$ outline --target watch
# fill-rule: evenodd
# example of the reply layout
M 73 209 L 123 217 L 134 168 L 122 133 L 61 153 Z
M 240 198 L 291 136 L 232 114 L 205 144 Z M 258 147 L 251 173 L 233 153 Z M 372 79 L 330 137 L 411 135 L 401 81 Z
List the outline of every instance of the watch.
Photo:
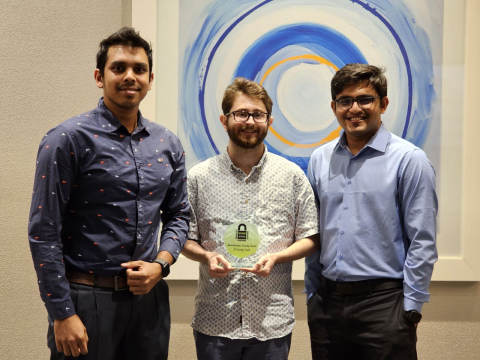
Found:
M 412 322 L 412 323 L 417 324 L 421 321 L 423 315 L 415 310 L 411 310 L 405 312 L 407 319 Z
M 165 260 L 161 258 L 157 258 L 151 262 L 158 263 L 162 268 L 162 278 L 165 278 L 169 275 L 170 271 L 170 264 Z

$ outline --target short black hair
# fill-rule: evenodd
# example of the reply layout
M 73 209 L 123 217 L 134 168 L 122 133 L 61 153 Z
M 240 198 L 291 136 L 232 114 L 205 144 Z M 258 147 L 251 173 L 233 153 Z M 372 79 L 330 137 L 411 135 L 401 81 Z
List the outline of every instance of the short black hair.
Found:
M 341 93 L 345 86 L 355 84 L 359 82 L 366 81 L 372 86 L 380 97 L 384 97 L 387 96 L 387 80 L 384 74 L 386 69 L 371 65 L 356 63 L 350 63 L 338 70 L 331 81 L 331 90 L 332 100 L 336 100 L 337 95 Z
M 104 71 L 107 60 L 107 56 L 108 50 L 111 46 L 120 45 L 136 48 L 140 47 L 144 49 L 146 53 L 148 58 L 149 70 L 149 76 L 151 76 L 153 63 L 152 58 L 152 51 L 151 44 L 145 40 L 132 27 L 124 27 L 119 30 L 100 42 L 100 48 L 98 52 L 96 57 L 97 63 L 97 68 L 102 76 L 104 75 Z

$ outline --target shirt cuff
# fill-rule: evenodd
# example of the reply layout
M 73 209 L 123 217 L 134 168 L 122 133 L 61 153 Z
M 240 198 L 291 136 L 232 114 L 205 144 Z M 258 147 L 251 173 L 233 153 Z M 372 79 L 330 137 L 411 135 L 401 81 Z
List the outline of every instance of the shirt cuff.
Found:
M 72 301 L 71 302 L 71 299 L 65 301 L 55 302 L 51 301 L 48 305 L 47 308 L 50 318 L 53 320 L 63 319 L 72 316 L 76 314 L 76 312 Z
M 306 302 L 308 305 L 308 302 L 310 299 L 315 293 L 316 292 L 312 292 L 310 293 L 306 293 Z
M 179 256 L 184 244 L 182 245 L 178 239 L 168 239 L 170 240 L 162 241 L 159 249 L 157 255 L 162 251 L 166 251 L 170 253 L 174 259 L 174 262 L 176 262 Z
M 423 303 L 421 302 L 415 301 L 406 297 L 404 297 L 404 310 L 407 311 L 414 310 L 420 313 L 421 313 L 422 307 L 423 307 Z

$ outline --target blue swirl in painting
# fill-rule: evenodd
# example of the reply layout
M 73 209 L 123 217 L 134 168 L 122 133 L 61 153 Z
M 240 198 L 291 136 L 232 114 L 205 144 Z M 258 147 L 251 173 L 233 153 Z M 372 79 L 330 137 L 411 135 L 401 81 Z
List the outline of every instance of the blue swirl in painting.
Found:
M 262 83 L 262 76 L 268 68 L 288 57 L 279 51 L 295 44 L 303 49 L 296 48 L 293 52 L 300 54 L 314 54 L 326 58 L 339 68 L 349 63 L 367 63 L 359 49 L 345 37 L 334 30 L 315 24 L 300 24 L 291 26 L 282 26 L 260 37 L 243 55 L 233 77 L 244 77 Z M 282 133 L 289 134 L 287 139 L 296 144 L 314 143 L 327 136 L 339 125 L 333 121 L 327 129 L 311 130 L 305 133 L 294 127 L 280 109 L 275 109 L 273 116 L 275 120 L 275 128 L 282 129 Z M 277 98 L 277 92 L 269 89 L 277 89 L 284 75 L 288 69 L 301 63 L 316 64 L 310 60 L 301 58 L 284 63 L 282 69 L 276 70 L 278 74 L 274 80 L 263 84 L 271 96 L 274 104 L 278 104 L 281 100 Z M 267 145 L 270 151 L 281 155 L 299 164 L 305 171 L 308 165 L 309 157 L 287 155 L 281 144 L 274 145 L 266 140 Z M 318 43 L 318 39 L 322 39 L 322 43 Z M 309 79 L 304 79 L 303 84 Z
M 187 151 L 187 167 L 222 152 L 228 143 L 228 138 L 219 120 L 223 92 L 236 76 L 243 76 L 263 84 L 274 102 L 273 123 L 265 141 L 270 151 L 286 157 L 306 169 L 309 157 L 316 147 L 338 136 L 339 126 L 330 108 L 330 80 L 337 69 L 348 63 L 357 62 L 385 66 L 388 72 L 390 106 L 382 119 L 389 130 L 421 147 L 427 142 L 431 123 L 440 121 L 434 108 L 440 89 L 434 80 L 432 45 L 432 34 L 440 34 L 434 40 L 437 49 L 443 32 L 437 22 L 431 22 L 426 32 L 422 26 L 421 11 L 412 8 L 415 4 L 424 5 L 425 0 L 371 0 L 276 0 L 258 1 L 236 0 L 208 0 L 200 2 L 180 0 L 180 12 L 183 25 L 180 29 L 180 109 L 179 136 Z M 434 12 L 439 8 L 443 11 L 441 5 L 429 9 Z

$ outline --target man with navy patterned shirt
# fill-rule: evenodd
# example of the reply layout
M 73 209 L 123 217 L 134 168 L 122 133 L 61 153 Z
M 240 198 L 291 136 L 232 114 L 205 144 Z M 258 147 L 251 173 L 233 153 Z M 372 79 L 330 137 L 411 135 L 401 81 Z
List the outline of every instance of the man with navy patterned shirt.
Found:
M 436 244 L 436 226 L 437 200 L 435 188 L 435 172 L 426 155 L 421 149 L 387 131 L 381 119 L 388 107 L 387 80 L 382 69 L 372 65 L 360 64 L 348 64 L 339 70 L 331 80 L 332 109 L 343 130 L 339 138 L 323 145 L 313 152 L 307 173 L 319 206 L 321 249 L 306 259 L 305 285 L 308 298 L 308 318 L 313 359 L 364 360 L 416 359 L 416 329 L 420 320 L 423 303 L 430 301 L 428 289 L 437 255 Z
M 231 360 L 252 359 L 268 359 L 283 360 L 288 358 L 292 330 L 295 325 L 291 279 L 292 262 L 314 252 L 319 247 L 317 213 L 313 192 L 303 171 L 295 164 L 268 151 L 263 141 L 272 122 L 272 101 L 263 87 L 255 82 L 238 77 L 226 90 L 222 103 L 223 114 L 219 118 L 230 139 L 226 152 L 198 164 L 189 171 L 188 190 L 192 210 L 188 240 L 183 252 L 187 257 L 201 263 L 195 314 L 192 322 L 198 359 L 203 360 L 227 359 Z M 231 262 L 236 260 L 227 253 L 228 233 L 239 221 L 250 226 L 248 230 L 250 239 L 258 231 L 260 242 L 256 253 L 248 256 L 254 264 L 252 268 L 234 268 Z
M 169 267 L 179 255 L 186 240 L 189 217 L 189 207 L 186 191 L 185 155 L 178 138 L 162 126 L 143 118 L 138 106 L 150 89 L 153 79 L 151 46 L 131 28 L 123 28 L 101 42 L 94 74 L 97 86 L 104 91 L 96 109 L 67 120 L 48 132 L 40 143 L 29 223 L 29 240 L 41 295 L 49 315 L 48 345 L 51 351 L 51 359 L 62 359 L 79 356 L 85 359 L 167 359 L 170 327 L 170 315 L 167 285 L 163 279 L 169 272 Z M 163 225 L 159 250 L 156 245 L 161 221 Z

